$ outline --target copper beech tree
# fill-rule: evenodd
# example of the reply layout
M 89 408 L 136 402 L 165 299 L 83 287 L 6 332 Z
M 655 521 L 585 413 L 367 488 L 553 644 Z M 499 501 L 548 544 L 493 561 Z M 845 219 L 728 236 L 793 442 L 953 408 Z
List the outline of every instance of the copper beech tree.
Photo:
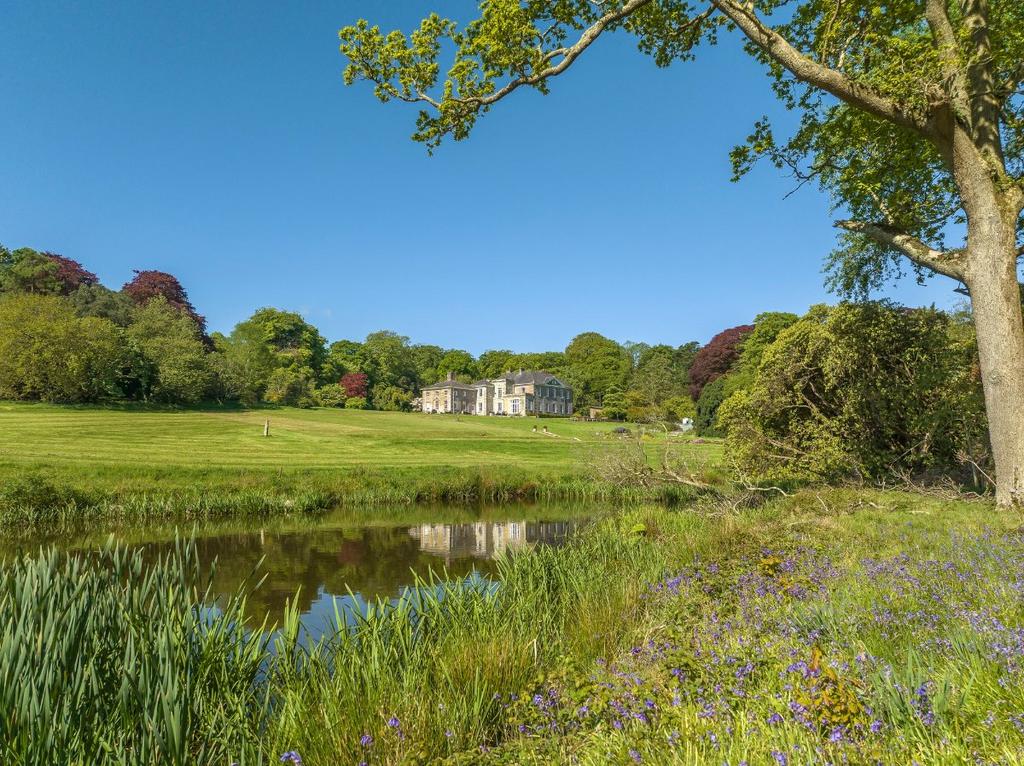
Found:
M 796 130 L 777 138 L 767 117 L 757 122 L 746 143 L 732 152 L 737 178 L 762 157 L 827 191 L 840 213 L 838 245 L 829 262 L 834 285 L 848 293 L 867 292 L 908 266 L 921 277 L 935 272 L 957 281 L 971 299 L 996 473 L 996 498 L 1001 505 L 1024 504 L 1024 329 L 1018 280 L 1024 198 L 1024 2 L 1012 0 L 744 0 L 482 0 L 477 18 L 465 25 L 433 14 L 410 33 L 387 33 L 363 20 L 340 31 L 342 53 L 348 58 L 345 82 L 370 81 L 380 101 L 396 99 L 421 105 L 414 138 L 433 150 L 446 137 L 465 139 L 479 116 L 524 86 L 547 92 L 553 79 L 575 65 L 602 36 L 617 30 L 635 36 L 640 50 L 662 66 L 693 58 L 701 44 L 713 44 L 724 34 L 742 35 L 747 53 L 765 64 L 775 96 L 800 115 Z M 440 58 L 449 61 L 443 77 Z

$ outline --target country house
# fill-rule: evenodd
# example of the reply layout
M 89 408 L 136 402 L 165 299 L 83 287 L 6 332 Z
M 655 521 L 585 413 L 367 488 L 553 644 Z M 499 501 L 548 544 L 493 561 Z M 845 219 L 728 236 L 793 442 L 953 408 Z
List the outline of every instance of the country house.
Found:
M 572 389 L 557 377 L 547 372 L 521 369 L 515 372 L 510 371 L 497 378 L 481 380 L 471 384 L 461 383 L 451 372 L 445 380 L 422 389 L 421 400 L 421 410 L 430 413 L 444 413 L 521 416 L 534 415 L 571 415 L 573 411 Z

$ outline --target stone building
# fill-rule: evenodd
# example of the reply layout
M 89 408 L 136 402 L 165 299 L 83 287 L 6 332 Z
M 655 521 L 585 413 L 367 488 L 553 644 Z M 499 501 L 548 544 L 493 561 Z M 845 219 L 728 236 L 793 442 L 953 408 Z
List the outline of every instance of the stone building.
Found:
M 422 392 L 422 411 L 427 412 L 517 416 L 538 415 L 566 416 L 573 413 L 572 389 L 557 377 L 547 372 L 521 369 L 514 372 L 510 371 L 497 378 L 480 380 L 470 385 L 459 383 L 451 373 L 446 380 L 424 388 Z
M 455 373 L 449 373 L 447 379 L 422 389 L 421 398 L 421 408 L 423 412 L 440 413 L 474 414 L 476 410 L 477 390 L 475 386 L 464 384 L 455 379 Z

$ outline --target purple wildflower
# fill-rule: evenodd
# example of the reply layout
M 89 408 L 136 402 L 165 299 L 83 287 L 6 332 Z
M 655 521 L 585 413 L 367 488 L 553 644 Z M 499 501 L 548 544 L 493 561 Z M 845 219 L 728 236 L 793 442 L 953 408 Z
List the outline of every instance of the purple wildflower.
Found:
M 629 749 L 628 753 L 631 759 L 636 763 L 642 763 L 642 758 L 640 753 L 634 749 Z
M 360 743 L 362 747 L 370 747 L 373 743 L 373 737 L 367 733 L 362 735 L 360 739 Z
M 783 718 L 778 712 L 774 712 L 768 717 L 767 722 L 770 725 L 777 725 L 783 723 Z
M 279 760 L 283 763 L 290 762 L 296 766 L 300 766 L 303 762 L 301 757 L 297 751 L 292 750 L 281 755 Z

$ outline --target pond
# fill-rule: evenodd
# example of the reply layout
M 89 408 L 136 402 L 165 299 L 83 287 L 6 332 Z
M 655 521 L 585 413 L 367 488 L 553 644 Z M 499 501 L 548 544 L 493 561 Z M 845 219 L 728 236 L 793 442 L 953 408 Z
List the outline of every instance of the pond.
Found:
M 446 507 L 391 509 L 341 509 L 321 516 L 200 522 L 167 522 L 147 525 L 101 524 L 88 530 L 37 533 L 0 544 L 0 556 L 34 553 L 50 544 L 66 550 L 83 551 L 100 547 L 111 535 L 125 544 L 143 546 L 148 557 L 172 550 L 177 536 L 194 535 L 203 572 L 209 575 L 216 597 L 234 592 L 247 579 L 264 582 L 249 596 L 247 615 L 258 624 L 266 617 L 270 623 L 280 622 L 285 605 L 297 597 L 304 626 L 315 635 L 334 618 L 335 598 L 341 611 L 364 610 L 367 601 L 396 598 L 417 579 L 433 574 L 450 580 L 491 577 L 496 569 L 495 558 L 507 551 L 526 550 L 538 545 L 561 545 L 604 509 L 567 507 L 558 505 L 509 505 L 474 509 Z

